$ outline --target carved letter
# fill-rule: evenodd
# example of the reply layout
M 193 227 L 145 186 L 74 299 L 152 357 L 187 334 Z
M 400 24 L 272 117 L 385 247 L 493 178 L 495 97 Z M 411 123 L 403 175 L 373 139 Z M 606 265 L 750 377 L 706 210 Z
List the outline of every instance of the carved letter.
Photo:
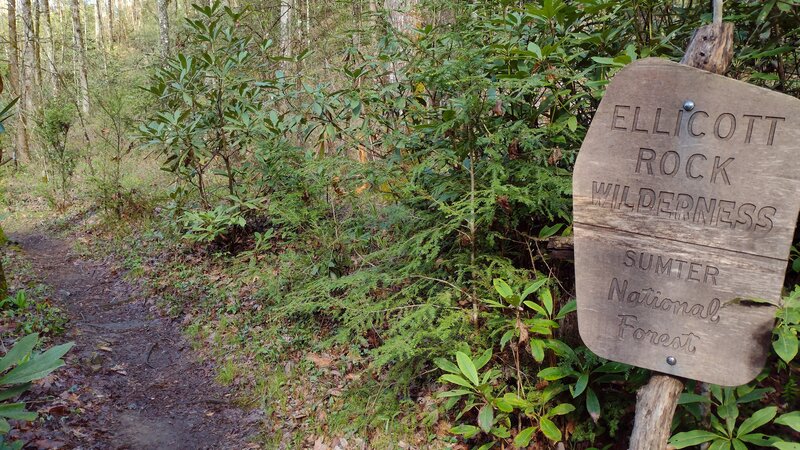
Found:
M 705 135 L 705 132 L 696 133 L 694 129 L 694 121 L 698 114 L 703 114 L 706 118 L 710 116 L 704 111 L 697 111 L 691 115 L 688 122 L 687 127 L 691 136 L 696 137 L 701 137 Z
M 750 144 L 752 135 L 754 121 L 756 118 L 761 119 L 763 119 L 763 117 L 759 115 L 754 115 L 744 114 L 743 116 L 749 118 L 745 138 L 744 143 Z
M 622 105 L 615 105 L 614 110 L 612 122 L 612 130 L 621 130 L 625 131 L 628 129 L 624 126 L 617 126 L 617 119 L 620 118 L 624 120 L 625 116 L 619 114 L 619 110 L 623 108 L 626 109 L 630 109 L 630 106 Z
M 771 122 L 769 134 L 767 142 L 767 145 L 771 146 L 773 144 L 777 123 L 779 121 L 786 121 L 785 117 L 779 117 L 765 116 L 766 119 L 771 119 Z
M 688 158 L 686 168 L 686 174 L 689 178 L 693 179 L 697 179 L 699 180 L 704 178 L 704 176 L 700 174 L 696 175 L 693 174 L 692 169 L 694 162 L 695 158 L 702 158 L 703 162 L 707 160 L 706 156 L 702 154 L 693 154 Z
M 723 113 L 718 116 L 715 122 L 714 129 L 715 136 L 719 139 L 724 140 L 728 140 L 734 135 L 736 127 L 736 119 L 734 115 L 730 113 Z M 730 123 L 727 135 L 722 136 L 720 132 L 720 126 L 723 116 L 729 118 Z
M 716 182 L 716 177 L 721 174 L 723 178 L 724 184 L 729 185 L 731 184 L 729 178 L 725 169 L 727 165 L 734 161 L 734 158 L 728 158 L 724 163 L 720 164 L 721 157 L 717 156 L 715 159 L 714 166 L 712 171 L 711 180 L 712 184 Z
M 647 170 L 647 174 L 652 175 L 654 174 L 652 167 L 652 161 L 654 161 L 657 153 L 653 150 L 648 148 L 640 148 L 636 166 L 635 173 L 640 173 L 641 165 L 644 161 Z

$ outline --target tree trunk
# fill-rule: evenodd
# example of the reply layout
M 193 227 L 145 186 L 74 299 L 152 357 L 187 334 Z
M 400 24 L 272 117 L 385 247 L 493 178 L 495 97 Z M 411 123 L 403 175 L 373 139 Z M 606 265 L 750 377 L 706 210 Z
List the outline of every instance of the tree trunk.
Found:
M 38 80 L 37 89 L 39 89 L 39 95 L 41 95 L 42 81 L 43 78 L 42 73 L 41 50 L 42 47 L 41 42 L 41 25 L 40 21 L 41 13 L 41 0 L 34 0 L 33 7 L 34 43 L 36 79 Z
M 285 57 L 291 54 L 291 31 L 292 9 L 291 0 L 281 0 L 280 9 L 280 46 L 282 54 Z
M 78 103 L 83 113 L 88 115 L 89 111 L 88 74 L 82 27 L 81 22 L 80 4 L 79 0 L 71 0 L 71 12 L 73 28 L 73 39 L 76 67 L 78 74 L 79 89 L 78 98 Z
M 682 381 L 674 377 L 665 375 L 653 375 L 648 384 L 639 389 L 637 393 L 637 399 L 635 421 L 630 443 L 629 450 L 662 450 L 667 448 L 667 442 L 670 432 L 670 426 L 677 404 L 678 399 L 684 387 Z
M 58 95 L 59 86 L 58 81 L 58 74 L 55 62 L 55 42 L 52 29 L 50 14 L 50 7 L 49 0 L 42 0 L 42 12 L 43 16 L 42 20 L 43 30 L 42 32 L 45 64 L 47 68 L 48 76 L 52 90 L 54 96 Z
M 8 12 L 9 44 L 8 48 L 9 60 L 9 81 L 14 94 L 21 97 L 22 91 L 20 84 L 21 72 L 19 57 L 18 35 L 16 21 L 16 0 L 7 0 Z M 16 144 L 14 152 L 12 156 L 16 164 L 21 157 L 28 157 L 29 153 L 27 118 L 24 108 L 24 102 L 20 101 L 17 105 L 16 109 L 17 121 L 15 129 L 15 138 Z
M 169 55 L 170 46 L 169 31 L 168 0 L 157 0 L 157 10 L 159 27 L 160 47 L 162 59 L 166 59 Z
M 384 0 L 384 8 L 388 15 L 389 23 L 395 31 L 400 34 L 408 34 L 419 25 L 419 20 L 417 16 L 417 8 L 419 0 Z M 388 75 L 390 84 L 400 80 L 400 73 L 406 63 L 399 61 L 393 61 Z
M 95 38 L 96 44 L 98 48 L 103 48 L 103 34 L 102 15 L 101 2 L 97 1 L 95 3 Z
M 40 84 L 38 78 L 38 74 L 36 68 L 36 38 L 30 0 L 21 0 L 20 4 L 22 11 L 23 31 L 24 35 L 21 72 L 22 101 L 24 104 L 25 113 L 29 115 L 34 112 L 34 93 Z
M 107 11 L 106 15 L 108 30 L 108 41 L 109 47 L 112 47 L 114 42 L 114 7 L 113 0 L 107 0 Z M 98 2 L 101 0 L 97 0 Z
M 404 34 L 410 32 L 419 25 L 420 21 L 417 12 L 417 7 L 420 0 L 384 0 L 384 7 L 388 14 L 389 21 L 393 28 L 397 31 Z

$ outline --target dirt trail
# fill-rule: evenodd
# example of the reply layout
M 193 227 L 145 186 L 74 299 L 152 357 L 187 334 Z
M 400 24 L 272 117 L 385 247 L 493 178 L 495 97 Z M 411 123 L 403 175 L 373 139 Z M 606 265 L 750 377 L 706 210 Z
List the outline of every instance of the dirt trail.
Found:
M 231 392 L 213 382 L 213 370 L 209 365 L 199 361 L 174 324 L 158 316 L 152 304 L 142 296 L 136 286 L 126 281 L 105 262 L 76 259 L 65 242 L 43 235 L 14 236 L 41 279 L 53 288 L 55 298 L 69 313 L 71 320 L 64 340 L 74 340 L 77 346 L 68 355 L 68 366 L 61 371 L 57 385 L 69 388 L 59 396 L 78 404 L 84 412 L 56 417 L 52 414 L 45 424 L 48 429 L 45 441 L 63 442 L 66 448 L 109 449 L 234 449 L 249 448 L 246 438 L 260 418 L 233 405 Z

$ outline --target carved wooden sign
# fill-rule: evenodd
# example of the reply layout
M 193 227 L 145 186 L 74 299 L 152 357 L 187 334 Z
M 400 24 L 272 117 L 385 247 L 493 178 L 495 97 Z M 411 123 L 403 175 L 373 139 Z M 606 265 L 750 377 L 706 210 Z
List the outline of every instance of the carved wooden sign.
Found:
M 765 362 L 800 204 L 800 99 L 664 60 L 649 58 L 628 65 L 614 77 L 598 109 L 579 154 L 574 173 L 574 227 L 579 331 L 586 345 L 601 357 L 674 375 L 727 386 L 743 384 L 755 378 Z M 773 304 L 748 301 L 757 298 Z

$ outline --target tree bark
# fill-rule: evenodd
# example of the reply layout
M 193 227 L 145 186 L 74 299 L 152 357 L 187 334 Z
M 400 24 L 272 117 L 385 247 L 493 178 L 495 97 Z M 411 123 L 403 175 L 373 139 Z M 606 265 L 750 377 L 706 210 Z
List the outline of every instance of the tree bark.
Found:
M 80 4 L 80 0 L 71 0 L 71 11 L 73 30 L 73 39 L 75 58 L 75 62 L 78 75 L 79 88 L 78 97 L 78 103 L 83 113 L 88 115 L 89 111 L 88 72 L 81 20 Z
M 8 50 L 9 62 L 9 81 L 14 95 L 22 97 L 22 92 L 20 84 L 21 70 L 19 55 L 18 35 L 16 21 L 16 0 L 7 0 L 8 14 L 9 42 Z M 13 158 L 16 163 L 22 157 L 29 157 L 29 152 L 27 118 L 25 110 L 24 101 L 19 101 L 16 107 L 16 111 L 17 121 L 15 129 L 15 139 L 16 143 Z
M 94 16 L 95 22 L 95 38 L 96 44 L 98 48 L 102 48 L 104 45 L 103 32 L 102 13 L 102 9 L 101 2 L 97 1 L 95 4 L 95 12 Z
M 114 7 L 113 0 L 107 0 L 106 16 L 108 29 L 108 41 L 109 47 L 113 46 L 114 40 Z M 101 0 L 97 0 L 98 2 Z
M 419 25 L 419 19 L 417 15 L 417 8 L 419 0 L 384 0 L 384 8 L 388 16 L 389 23 L 396 33 L 403 34 L 408 34 Z M 404 61 L 393 61 L 392 66 L 389 71 L 389 82 L 393 83 L 399 81 L 401 77 L 400 74 L 405 65 Z
M 43 81 L 43 77 L 41 57 L 41 11 L 41 0 L 34 0 L 33 5 L 34 46 L 35 56 L 35 61 L 36 79 L 38 80 L 37 87 L 40 94 Z
M 726 72 L 733 58 L 733 35 L 734 27 L 732 22 L 720 22 L 704 26 L 696 30 L 680 63 L 722 75 Z
M 384 7 L 387 12 L 389 21 L 393 28 L 397 31 L 404 34 L 410 32 L 419 25 L 420 21 L 418 15 L 417 7 L 420 0 L 384 0 Z
M 281 0 L 280 7 L 280 43 L 282 55 L 285 57 L 291 54 L 291 31 L 292 9 L 291 0 Z
M 50 14 L 50 7 L 49 0 L 42 0 L 42 21 L 43 29 L 42 33 L 45 63 L 47 68 L 48 76 L 52 90 L 54 96 L 58 95 L 59 88 L 58 73 L 55 62 L 55 43 L 52 28 Z
M 682 381 L 674 377 L 666 375 L 653 375 L 648 384 L 639 389 L 637 397 L 635 421 L 630 443 L 629 450 L 662 450 L 666 449 L 670 431 L 670 427 L 677 404 L 678 399 L 684 387 Z
M 34 93 L 40 84 L 38 78 L 38 73 L 36 69 L 36 40 L 34 24 L 31 7 L 31 0 L 21 0 L 20 4 L 22 15 L 24 39 L 23 44 L 23 52 L 21 76 L 22 100 L 25 106 L 25 112 L 30 115 L 34 110 Z
M 160 47 L 162 59 L 166 59 L 169 55 L 170 46 L 169 31 L 169 23 L 168 0 L 157 0 L 157 10 L 159 27 Z

